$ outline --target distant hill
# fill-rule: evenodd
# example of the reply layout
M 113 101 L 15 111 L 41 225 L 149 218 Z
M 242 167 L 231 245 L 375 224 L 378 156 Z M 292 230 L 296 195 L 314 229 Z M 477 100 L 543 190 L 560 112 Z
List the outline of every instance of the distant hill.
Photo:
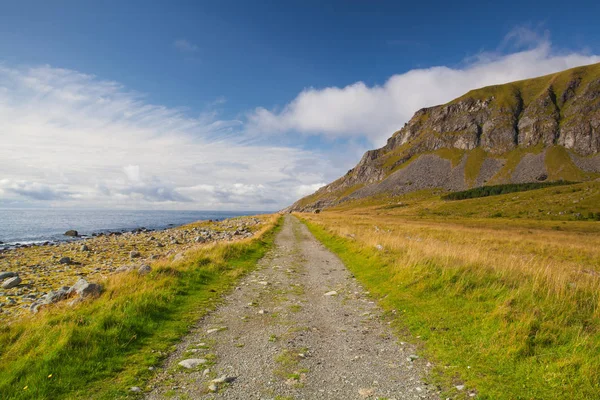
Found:
M 446 104 L 419 110 L 403 128 L 393 134 L 382 148 L 366 152 L 358 164 L 344 176 L 290 206 L 287 211 L 310 211 L 338 204 L 347 200 L 367 197 L 383 193 L 395 195 L 423 189 L 438 188 L 449 191 L 463 190 L 484 185 L 564 180 L 583 181 L 600 178 L 600 63 L 572 69 L 546 76 L 473 90 Z

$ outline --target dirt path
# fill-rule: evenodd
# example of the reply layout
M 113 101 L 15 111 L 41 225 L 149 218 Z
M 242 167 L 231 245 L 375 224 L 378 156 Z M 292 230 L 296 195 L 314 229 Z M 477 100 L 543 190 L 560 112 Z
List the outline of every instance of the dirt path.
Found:
M 325 249 L 295 217 L 286 216 L 282 231 L 278 234 L 274 248 L 253 273 L 246 277 L 220 308 L 201 321 L 168 359 L 164 370 L 159 372 L 148 399 L 172 398 L 177 399 L 217 398 L 228 399 L 435 399 L 438 395 L 421 380 L 427 369 L 425 361 L 411 357 L 415 351 L 412 346 L 397 341 L 375 305 L 337 257 Z M 177 364 L 186 359 L 199 359 L 201 363 L 190 370 Z

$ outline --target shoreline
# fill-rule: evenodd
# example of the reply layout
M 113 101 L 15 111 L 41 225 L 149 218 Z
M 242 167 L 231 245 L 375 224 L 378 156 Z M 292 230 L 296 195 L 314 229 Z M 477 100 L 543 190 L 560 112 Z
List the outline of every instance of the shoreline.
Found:
M 38 245 L 26 245 L 0 250 L 0 273 L 12 273 L 19 276 L 21 281 L 17 286 L 10 288 L 0 288 L 0 321 L 9 321 L 24 315 L 37 311 L 39 305 L 49 306 L 43 302 L 48 293 L 73 285 L 80 279 L 101 284 L 114 274 L 136 270 L 143 266 L 149 266 L 155 261 L 170 259 L 176 260 L 189 249 L 198 246 L 223 241 L 233 241 L 251 237 L 264 224 L 264 216 L 241 216 L 218 221 L 214 220 L 200 221 L 159 230 L 139 229 L 129 230 L 124 232 L 100 233 L 95 236 L 78 237 L 71 240 Z M 0 284 L 6 281 L 1 279 Z
M 121 235 L 129 233 L 134 234 L 145 232 L 158 232 L 170 229 L 178 228 L 187 225 L 202 222 L 216 222 L 239 217 L 233 217 L 231 218 L 199 220 L 183 224 L 168 224 L 166 227 L 154 228 L 149 229 L 142 226 L 134 228 L 108 229 L 99 230 L 91 233 L 92 234 L 78 234 L 77 236 L 61 235 L 65 238 L 57 239 L 25 240 L 6 242 L 0 241 L 0 252 L 7 250 L 11 250 L 21 248 L 27 248 L 39 246 L 53 246 L 68 243 L 80 242 L 98 237 L 106 236 Z

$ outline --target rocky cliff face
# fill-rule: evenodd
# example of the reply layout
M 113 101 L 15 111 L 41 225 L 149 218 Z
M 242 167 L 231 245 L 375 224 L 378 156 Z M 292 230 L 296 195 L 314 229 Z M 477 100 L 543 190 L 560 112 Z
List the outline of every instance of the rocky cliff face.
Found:
M 600 63 L 538 78 L 474 90 L 447 104 L 418 110 L 407 124 L 390 138 L 384 147 L 366 152 L 356 167 L 349 171 L 346 175 L 293 205 L 290 210 L 310 210 L 329 206 L 349 198 L 365 197 L 382 192 L 399 193 L 426 188 L 439 187 L 448 190 L 459 190 L 479 184 L 567 178 L 592 179 L 600 172 L 600 95 Z M 570 171 L 568 177 L 550 169 Z M 568 163 L 566 170 L 556 163 Z

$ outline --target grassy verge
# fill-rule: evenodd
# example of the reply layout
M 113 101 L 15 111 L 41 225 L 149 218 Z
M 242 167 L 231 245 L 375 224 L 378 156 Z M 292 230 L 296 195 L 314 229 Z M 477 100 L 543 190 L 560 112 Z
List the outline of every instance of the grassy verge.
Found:
M 97 299 L 71 308 L 64 305 L 43 311 L 37 316 L 0 328 L 0 398 L 21 399 L 115 398 L 135 395 L 129 392 L 131 386 L 143 387 L 151 375 L 148 367 L 157 365 L 195 321 L 211 309 L 240 276 L 252 269 L 272 244 L 274 235 L 279 226 L 279 218 L 272 216 L 254 238 L 231 243 L 219 243 L 200 247 L 188 252 L 184 258 L 176 262 L 154 263 L 152 272 L 145 276 L 129 273 L 115 275 L 108 280 L 105 292 Z
M 368 215 L 363 209 L 360 214 L 328 213 L 301 216 L 312 233 L 341 259 L 361 282 L 394 318 L 394 324 L 422 340 L 423 352 L 436 366 L 433 378 L 446 390 L 442 397 L 466 398 L 473 392 L 478 399 L 598 399 L 600 380 L 599 258 L 596 238 L 580 235 L 578 244 L 574 233 L 537 231 L 537 233 L 508 231 L 506 236 L 497 229 L 470 228 L 462 226 L 413 225 L 396 217 Z M 454 386 L 465 384 L 467 389 L 459 392 Z M 381 243 L 383 250 L 377 250 L 376 245 Z

